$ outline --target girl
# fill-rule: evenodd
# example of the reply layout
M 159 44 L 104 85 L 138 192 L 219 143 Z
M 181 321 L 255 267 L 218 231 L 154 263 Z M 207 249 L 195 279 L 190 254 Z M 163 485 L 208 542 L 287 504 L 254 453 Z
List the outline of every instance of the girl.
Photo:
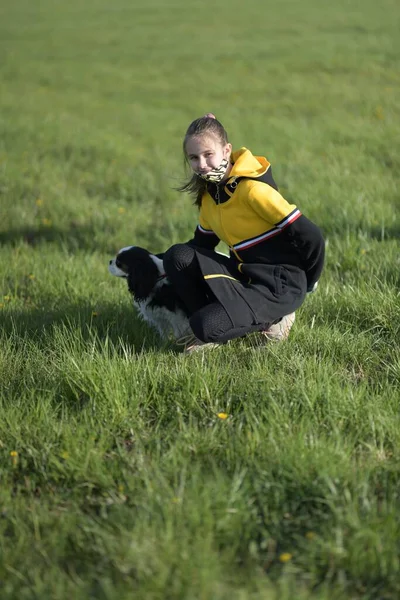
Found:
M 217 345 L 256 331 L 261 332 L 265 339 L 286 340 L 294 320 L 294 312 L 303 302 L 307 293 L 315 290 L 323 267 L 324 257 L 324 242 L 319 228 L 306 218 L 295 205 L 289 203 L 280 195 L 272 174 L 270 163 L 263 157 L 255 156 L 245 147 L 233 153 L 224 126 L 209 112 L 189 125 L 183 144 L 184 156 L 193 173 L 191 179 L 178 190 L 192 194 L 199 209 L 199 223 L 191 240 L 186 243 L 172 246 L 164 255 L 165 271 L 188 311 L 191 331 L 185 345 L 186 352 Z M 215 252 L 215 248 L 222 239 L 230 248 L 230 257 Z

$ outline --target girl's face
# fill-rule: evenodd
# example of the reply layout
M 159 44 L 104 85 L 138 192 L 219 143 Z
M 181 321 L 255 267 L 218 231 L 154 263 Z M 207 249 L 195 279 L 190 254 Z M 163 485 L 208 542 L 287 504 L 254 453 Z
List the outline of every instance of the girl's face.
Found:
M 225 159 L 229 160 L 232 150 L 232 145 L 229 143 L 222 145 L 218 139 L 210 135 L 202 135 L 200 136 L 192 136 L 187 139 L 185 148 L 188 160 L 192 169 L 195 173 L 204 175 L 213 169 L 220 166 L 221 162 Z M 228 167 L 226 175 L 228 175 L 230 168 Z

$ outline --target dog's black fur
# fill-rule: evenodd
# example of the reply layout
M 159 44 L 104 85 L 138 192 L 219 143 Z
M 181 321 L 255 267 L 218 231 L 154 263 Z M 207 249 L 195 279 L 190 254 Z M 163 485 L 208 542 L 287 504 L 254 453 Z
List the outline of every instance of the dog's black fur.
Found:
M 110 274 L 126 278 L 129 291 L 132 295 L 134 305 L 142 319 L 155 328 L 163 338 L 173 337 L 176 339 L 185 334 L 189 327 L 187 313 L 183 304 L 176 294 L 166 276 L 163 266 L 163 254 L 152 255 L 147 249 L 136 246 L 121 249 L 115 258 L 110 260 L 109 267 Z

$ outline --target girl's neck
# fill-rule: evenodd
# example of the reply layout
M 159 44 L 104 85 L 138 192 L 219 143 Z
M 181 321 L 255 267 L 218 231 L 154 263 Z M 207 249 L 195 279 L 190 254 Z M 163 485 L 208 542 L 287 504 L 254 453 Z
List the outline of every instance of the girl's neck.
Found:
M 229 162 L 229 163 L 224 176 L 221 181 L 221 183 L 227 180 L 228 179 L 233 166 L 233 164 Z

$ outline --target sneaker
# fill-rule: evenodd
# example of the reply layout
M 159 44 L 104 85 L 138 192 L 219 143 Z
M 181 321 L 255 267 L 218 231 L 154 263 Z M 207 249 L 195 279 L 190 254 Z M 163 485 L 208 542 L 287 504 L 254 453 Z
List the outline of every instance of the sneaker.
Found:
M 184 347 L 183 353 L 190 354 L 192 353 L 201 351 L 214 349 L 221 346 L 221 344 L 215 343 L 207 343 L 203 342 L 200 340 L 196 339 L 193 343 L 189 345 Z
M 183 346 L 183 353 L 189 354 L 200 351 L 206 350 L 213 349 L 220 346 L 222 344 L 214 343 L 209 343 L 203 342 L 196 337 L 190 329 L 190 333 L 187 333 L 175 341 L 178 346 Z
M 295 314 L 294 312 L 290 314 L 283 317 L 279 322 L 274 324 L 270 326 L 268 330 L 262 331 L 259 333 L 263 336 L 269 341 L 282 341 L 286 340 L 289 336 L 289 334 L 295 320 Z

